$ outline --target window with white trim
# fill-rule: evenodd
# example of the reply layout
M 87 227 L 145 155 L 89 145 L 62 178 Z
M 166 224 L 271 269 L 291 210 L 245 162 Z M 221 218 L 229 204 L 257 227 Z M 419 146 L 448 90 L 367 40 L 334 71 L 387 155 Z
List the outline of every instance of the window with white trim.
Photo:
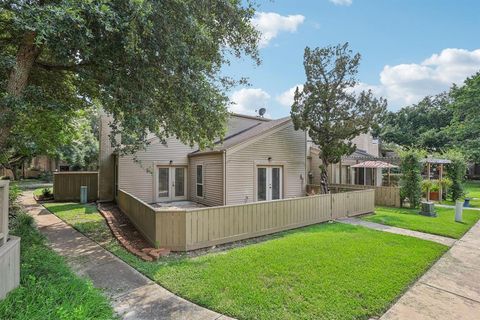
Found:
M 203 185 L 203 165 L 197 165 L 196 168 L 196 193 L 197 197 L 202 197 L 204 196 Z

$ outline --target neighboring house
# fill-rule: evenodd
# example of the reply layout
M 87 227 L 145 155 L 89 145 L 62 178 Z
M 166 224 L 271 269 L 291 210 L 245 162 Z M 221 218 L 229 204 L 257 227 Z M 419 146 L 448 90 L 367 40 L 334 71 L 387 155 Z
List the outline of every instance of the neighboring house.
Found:
M 467 169 L 467 175 L 468 179 L 476 179 L 476 180 L 480 179 L 480 164 L 476 163 L 469 163 Z
M 329 183 L 336 184 L 348 184 L 371 185 L 381 186 L 382 182 L 382 170 L 374 168 L 352 168 L 352 166 L 368 160 L 375 160 L 379 158 L 380 154 L 378 141 L 372 137 L 371 133 L 361 134 L 351 141 L 356 145 L 357 149 L 353 154 L 343 157 L 339 163 L 330 165 L 328 171 Z M 310 184 L 320 185 L 320 171 L 319 167 L 322 163 L 319 157 L 319 148 L 313 142 L 309 141 L 308 146 L 307 167 Z
M 40 177 L 43 173 L 52 173 L 56 171 L 70 171 L 70 166 L 64 161 L 49 157 L 45 155 L 35 156 L 31 161 L 25 161 L 22 168 L 20 168 L 19 176 L 26 178 L 36 178 Z M 0 166 L 0 176 L 7 176 L 13 179 L 13 174 L 11 170 Z
M 109 133 L 110 129 L 108 116 L 102 116 L 100 121 L 99 194 L 101 200 L 113 200 L 119 188 L 148 203 L 189 200 L 209 206 L 231 205 L 266 200 L 271 200 L 304 196 L 306 184 L 306 134 L 301 131 L 295 131 L 290 117 L 274 120 L 236 114 L 231 114 L 228 122 L 227 133 L 224 139 L 216 142 L 211 149 L 203 150 L 185 145 L 175 138 L 169 138 L 163 145 L 157 137 L 152 137 L 145 151 L 138 152 L 134 155 L 120 156 L 115 155 L 110 145 Z

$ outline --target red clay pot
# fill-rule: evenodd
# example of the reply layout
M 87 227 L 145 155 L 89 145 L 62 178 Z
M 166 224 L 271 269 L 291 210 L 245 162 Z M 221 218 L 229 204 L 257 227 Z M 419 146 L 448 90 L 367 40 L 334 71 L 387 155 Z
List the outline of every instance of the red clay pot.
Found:
M 430 200 L 433 200 L 438 201 L 439 199 L 439 192 L 437 191 L 431 191 L 430 194 Z

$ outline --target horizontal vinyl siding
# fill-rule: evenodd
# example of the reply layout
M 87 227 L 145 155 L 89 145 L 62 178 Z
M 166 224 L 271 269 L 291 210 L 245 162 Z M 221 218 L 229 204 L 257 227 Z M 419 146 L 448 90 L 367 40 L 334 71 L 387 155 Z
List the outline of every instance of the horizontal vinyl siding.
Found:
M 173 165 L 187 165 L 188 161 L 187 154 L 195 150 L 184 144 L 174 138 L 170 138 L 165 145 L 156 140 L 149 145 L 145 151 L 141 151 L 136 154 L 137 161 L 134 160 L 134 156 L 125 156 L 119 157 L 118 166 L 118 180 L 119 188 L 135 196 L 148 203 L 155 202 L 154 193 L 154 181 L 155 163 L 159 163 L 162 165 L 168 165 L 171 160 Z
M 265 161 L 271 156 L 272 163 L 279 162 L 285 162 L 284 171 L 284 177 L 283 194 L 285 198 L 304 196 L 305 192 L 305 164 L 306 158 L 305 133 L 301 131 L 295 131 L 291 123 L 285 127 L 237 151 L 233 152 L 227 151 L 227 182 L 226 189 L 227 195 L 226 204 L 240 204 L 255 201 L 255 161 Z M 304 180 L 299 177 L 303 176 Z
M 190 157 L 189 170 L 190 197 L 192 201 L 198 202 L 208 206 L 219 206 L 223 205 L 223 154 L 212 154 L 208 155 Z M 203 178 L 204 197 L 200 198 L 196 196 L 196 165 L 203 165 L 204 179 Z

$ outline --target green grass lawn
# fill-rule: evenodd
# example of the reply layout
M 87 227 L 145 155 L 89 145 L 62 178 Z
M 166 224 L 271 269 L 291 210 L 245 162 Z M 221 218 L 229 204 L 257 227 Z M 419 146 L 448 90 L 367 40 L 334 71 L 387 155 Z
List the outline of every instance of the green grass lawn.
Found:
M 27 320 L 44 319 L 115 319 L 113 311 L 105 297 L 86 280 L 78 277 L 72 272 L 62 258 L 46 246 L 44 237 L 32 225 L 32 218 L 22 213 L 14 224 L 11 233 L 21 237 L 21 274 L 20 287 L 11 292 L 0 304 L 0 319 L 23 319 Z
M 474 225 L 480 218 L 480 211 L 476 210 L 463 210 L 463 223 L 454 222 L 454 208 L 444 208 L 436 207 L 437 217 L 428 217 L 418 214 L 419 209 L 383 207 L 376 207 L 374 215 L 366 216 L 361 219 L 387 225 L 444 236 L 458 239 Z
M 465 183 L 465 189 L 466 195 L 462 199 L 462 201 L 465 197 L 470 198 L 471 198 L 470 202 L 470 206 L 473 208 L 480 208 L 480 181 L 474 180 L 470 180 L 466 182 Z M 441 201 L 443 205 L 444 204 L 454 205 L 456 204 L 452 201 L 450 200 Z
M 103 245 L 135 268 L 171 291 L 191 301 L 224 314 L 242 319 L 365 319 L 380 315 L 420 276 L 446 251 L 447 247 L 435 243 L 414 238 L 381 232 L 359 227 L 334 223 L 321 224 L 281 233 L 270 240 L 230 250 L 193 257 L 184 254 L 167 257 L 154 262 L 145 262 L 127 252 L 116 242 L 98 212 L 90 205 L 47 203 L 46 207 L 79 230 Z

